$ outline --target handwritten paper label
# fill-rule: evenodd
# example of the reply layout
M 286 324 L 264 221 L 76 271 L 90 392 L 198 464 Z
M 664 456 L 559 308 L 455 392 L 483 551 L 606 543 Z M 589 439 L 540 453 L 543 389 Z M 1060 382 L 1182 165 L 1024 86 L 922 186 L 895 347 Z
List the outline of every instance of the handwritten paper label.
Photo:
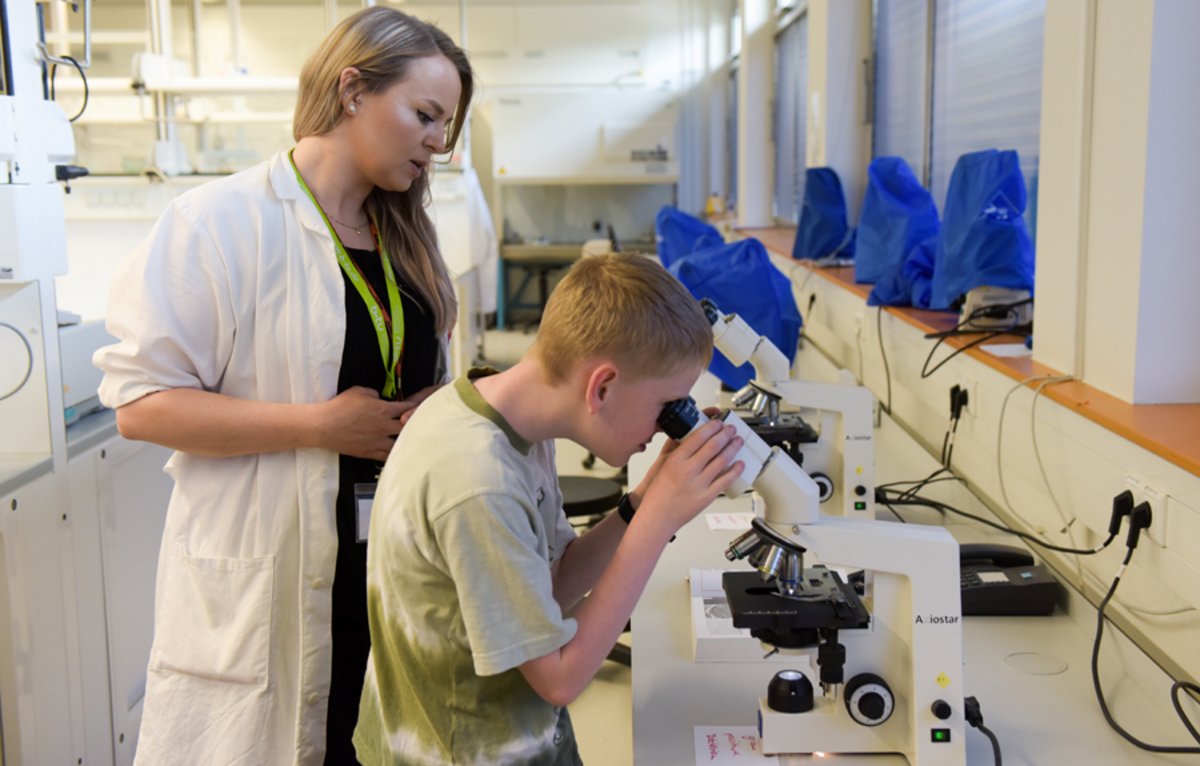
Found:
M 695 756 L 697 765 L 724 766 L 731 764 L 755 763 L 760 764 L 776 765 L 780 762 L 777 757 L 763 757 L 756 726 L 696 726 L 694 730 Z
M 728 512 L 724 513 L 708 513 L 705 517 L 710 530 L 733 530 L 737 531 L 750 529 L 753 520 L 756 515 L 752 512 Z

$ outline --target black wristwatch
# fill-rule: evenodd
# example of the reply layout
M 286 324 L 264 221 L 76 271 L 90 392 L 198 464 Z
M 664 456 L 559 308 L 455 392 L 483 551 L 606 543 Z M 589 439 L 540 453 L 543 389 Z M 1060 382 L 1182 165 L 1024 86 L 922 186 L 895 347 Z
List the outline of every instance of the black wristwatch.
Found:
M 631 502 L 630 496 L 627 492 L 620 499 L 617 506 L 617 515 L 628 525 L 632 520 L 636 512 Z

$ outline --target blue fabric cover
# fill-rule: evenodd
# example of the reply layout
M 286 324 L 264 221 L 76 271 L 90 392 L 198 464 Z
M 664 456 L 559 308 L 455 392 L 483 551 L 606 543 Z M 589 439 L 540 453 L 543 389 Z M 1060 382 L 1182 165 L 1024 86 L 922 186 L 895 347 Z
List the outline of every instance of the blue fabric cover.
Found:
M 847 223 L 847 208 L 840 180 L 832 167 L 807 168 L 804 194 L 797 232 L 792 255 L 793 259 L 810 259 L 815 260 L 831 256 L 850 257 L 855 254 L 854 230 Z
M 939 235 L 935 233 L 917 244 L 904 257 L 899 267 L 888 272 L 875 283 L 867 300 L 868 305 L 911 306 L 928 310 L 931 306 L 932 281 L 934 270 L 934 259 Z
M 797 350 L 801 320 L 792 291 L 791 281 L 771 263 L 766 248 L 759 240 L 751 238 L 694 252 L 676 261 L 668 268 L 697 299 L 709 298 L 725 313 L 735 313 L 757 332 L 769 338 L 792 362 Z M 717 350 L 708 369 L 727 386 L 736 389 L 746 385 L 753 377 L 753 366 L 748 363 L 736 367 Z
M 716 228 L 698 218 L 671 206 L 663 206 L 657 214 L 655 225 L 657 254 L 664 267 L 668 267 L 676 260 L 696 250 L 723 244 L 724 240 Z
M 969 290 L 982 285 L 1033 291 L 1034 279 L 1034 253 L 1032 240 L 1023 217 L 1027 202 L 1026 189 L 1016 150 L 987 150 L 964 155 L 956 163 L 948 188 L 941 235 L 936 252 L 931 301 L 932 308 L 949 308 Z
M 930 194 L 920 183 L 902 157 L 884 156 L 871 161 L 868 170 L 868 182 L 858 228 L 855 258 L 855 280 L 860 283 L 876 283 L 886 275 L 899 275 L 905 258 L 917 245 L 938 233 L 940 226 L 937 208 Z

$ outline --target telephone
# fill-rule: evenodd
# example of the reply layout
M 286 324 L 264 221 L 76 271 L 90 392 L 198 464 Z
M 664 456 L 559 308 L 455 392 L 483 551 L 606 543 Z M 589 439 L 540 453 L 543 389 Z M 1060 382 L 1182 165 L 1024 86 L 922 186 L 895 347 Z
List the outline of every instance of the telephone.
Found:
M 991 544 L 962 544 L 960 548 L 960 566 L 962 615 L 1045 615 L 1051 613 L 1059 599 L 1059 584 L 1044 566 L 1035 564 L 1032 555 L 1025 550 L 1011 546 Z

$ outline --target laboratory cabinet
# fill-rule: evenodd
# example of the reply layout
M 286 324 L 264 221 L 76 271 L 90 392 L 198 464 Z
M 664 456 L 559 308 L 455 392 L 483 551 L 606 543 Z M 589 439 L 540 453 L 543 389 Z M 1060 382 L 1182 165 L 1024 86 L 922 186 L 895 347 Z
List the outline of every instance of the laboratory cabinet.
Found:
M 64 475 L 49 470 L 0 497 L 0 560 L 4 577 L 0 593 L 0 702 L 4 765 L 94 764 L 119 766 L 132 763 L 137 739 L 153 625 L 155 574 L 164 521 L 173 482 L 162 470 L 171 451 L 158 446 L 128 441 L 118 435 L 110 411 L 86 419 L 68 431 L 68 458 Z

